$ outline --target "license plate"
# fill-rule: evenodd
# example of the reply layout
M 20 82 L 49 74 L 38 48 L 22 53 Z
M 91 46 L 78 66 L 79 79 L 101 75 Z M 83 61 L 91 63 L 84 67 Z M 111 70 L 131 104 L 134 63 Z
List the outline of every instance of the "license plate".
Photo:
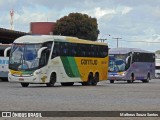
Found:
M 24 79 L 23 78 L 19 78 L 19 81 L 24 81 Z

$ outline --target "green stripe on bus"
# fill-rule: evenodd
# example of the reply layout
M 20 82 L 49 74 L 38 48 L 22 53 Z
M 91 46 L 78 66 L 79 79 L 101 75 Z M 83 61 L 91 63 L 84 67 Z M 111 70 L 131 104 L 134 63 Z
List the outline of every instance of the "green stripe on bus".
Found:
M 22 71 L 22 74 L 33 74 L 34 71 Z
M 72 72 L 75 78 L 76 77 L 80 77 L 80 72 L 79 74 L 78 66 L 77 65 L 74 57 L 68 57 L 68 59 Z
M 62 57 L 63 56 L 60 57 L 61 59 L 66 73 L 69 77 L 80 77 L 79 71 L 75 60 L 74 57 Z

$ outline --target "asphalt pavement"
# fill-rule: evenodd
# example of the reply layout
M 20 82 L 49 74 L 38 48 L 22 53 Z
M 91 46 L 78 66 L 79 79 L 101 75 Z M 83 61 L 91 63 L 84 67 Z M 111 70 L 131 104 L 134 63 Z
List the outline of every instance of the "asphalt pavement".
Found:
M 77 83 L 73 86 L 69 86 L 65 87 L 57 83 L 54 87 L 46 87 L 46 85 L 40 84 L 32 84 L 28 86 L 30 87 L 25 88 L 21 87 L 20 83 L 0 82 L 0 111 L 160 111 L 160 79 L 155 79 L 147 83 L 142 83 L 140 80 L 130 84 L 126 82 L 115 82 L 114 84 L 110 84 L 109 81 L 105 81 L 99 82 L 97 86 L 83 86 L 79 83 Z

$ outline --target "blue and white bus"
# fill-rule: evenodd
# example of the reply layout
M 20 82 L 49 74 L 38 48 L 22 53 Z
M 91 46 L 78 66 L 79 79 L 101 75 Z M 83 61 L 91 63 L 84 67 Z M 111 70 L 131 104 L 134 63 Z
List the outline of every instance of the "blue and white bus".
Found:
M 4 81 L 7 81 L 8 79 L 8 74 L 9 70 L 8 67 L 9 57 L 9 53 L 10 53 L 8 49 L 11 45 L 12 44 L 1 44 L 0 42 L 0 79 Z
M 114 83 L 114 81 L 127 81 L 128 83 L 132 83 L 136 80 L 140 80 L 144 83 L 148 83 L 151 79 L 155 78 L 155 54 L 151 52 L 139 49 L 133 48 L 111 48 L 109 51 L 109 73 L 108 78 L 110 81 L 110 83 Z

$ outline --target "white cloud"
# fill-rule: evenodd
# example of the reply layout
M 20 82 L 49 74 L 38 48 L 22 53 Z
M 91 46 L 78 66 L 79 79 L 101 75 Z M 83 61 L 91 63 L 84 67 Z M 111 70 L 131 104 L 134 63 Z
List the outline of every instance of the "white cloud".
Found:
M 6 28 L 10 28 L 10 18 L 9 11 L 13 8 L 15 12 L 14 19 L 14 26 L 15 30 L 24 31 L 28 32 L 30 27 L 30 22 L 35 22 L 39 21 L 42 22 L 46 21 L 53 22 L 62 17 L 72 12 L 76 12 L 85 13 L 92 17 L 97 18 L 98 26 L 100 33 L 99 37 L 105 34 L 110 34 L 114 37 L 122 37 L 122 40 L 128 40 L 160 41 L 159 32 L 160 34 L 159 24 L 160 14 L 160 10 L 159 3 L 160 5 L 160 0 L 153 0 L 155 1 L 147 0 L 136 0 L 132 1 L 128 0 L 103 0 L 99 1 L 95 0 L 82 0 L 84 1 L 78 0 L 74 1 L 68 0 L 53 0 L 55 1 L 47 0 L 34 0 L 34 5 L 32 0 L 24 0 L 26 1 L 18 0 L 0 0 L 0 12 L 1 10 L 0 17 L 1 17 L 0 22 L 0 27 Z M 142 47 L 145 46 L 141 43 L 132 43 L 121 41 L 119 45 L 128 46 Z M 144 49 L 152 49 L 154 50 L 159 48 L 159 46 L 155 44 L 151 44 L 145 43 L 147 47 Z M 116 47 L 116 43 L 113 39 L 113 43 L 109 45 Z M 109 36 L 103 36 L 108 37 Z
M 153 34 L 151 40 L 151 41 L 156 42 L 160 42 L 160 34 Z
M 103 9 L 105 8 L 102 9 L 101 7 L 98 7 L 92 10 L 88 10 L 83 13 L 87 13 L 98 19 L 100 19 L 104 17 L 105 16 L 107 16 L 108 19 L 112 17 L 111 16 L 113 17 L 114 16 L 117 14 L 125 15 L 126 14 L 130 12 L 133 8 L 129 7 L 124 7 L 120 6 L 122 7 L 113 8 L 111 9 L 107 8 Z
M 129 7 L 124 7 L 122 11 L 122 15 L 124 15 L 130 12 L 133 8 Z
M 153 15 L 154 15 L 160 19 L 160 14 L 159 10 L 160 12 L 160 7 L 158 6 L 159 7 L 155 7 L 153 11 Z
M 114 9 L 106 9 L 108 8 L 104 9 L 103 9 L 99 7 L 96 8 L 92 10 L 86 10 L 81 12 L 84 13 L 85 13 L 89 15 L 90 16 L 97 18 L 98 20 L 104 17 L 109 15 L 113 15 L 117 13 L 116 12 Z
M 54 16 L 58 16 L 59 15 L 55 12 L 51 11 L 48 11 L 46 14 L 46 11 L 40 11 L 36 10 L 33 12 L 29 9 L 31 8 L 23 8 L 21 12 L 19 13 L 20 12 L 15 12 L 14 19 L 14 28 L 20 31 L 24 31 L 29 32 L 30 28 L 28 27 L 30 27 L 30 23 L 33 22 L 54 22 L 58 19 Z
M 99 19 L 104 16 L 107 15 L 111 14 L 115 14 L 117 12 L 115 10 L 111 9 L 103 9 L 99 7 L 97 8 L 95 8 L 93 12 L 94 12 L 94 16 L 98 19 Z
M 133 10 L 133 8 L 128 6 L 117 6 L 115 9 L 116 13 L 120 15 L 125 15 L 129 13 L 129 12 Z

